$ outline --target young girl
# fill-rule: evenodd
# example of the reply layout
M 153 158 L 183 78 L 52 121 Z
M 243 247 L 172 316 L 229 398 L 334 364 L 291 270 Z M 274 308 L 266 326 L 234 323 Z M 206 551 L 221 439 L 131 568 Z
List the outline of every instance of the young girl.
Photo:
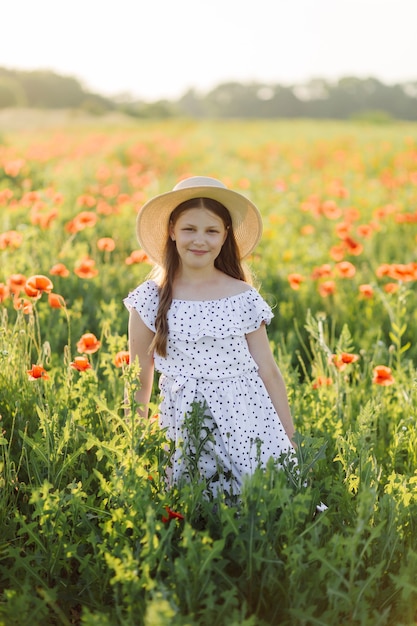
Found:
M 285 385 L 270 348 L 266 328 L 273 315 L 270 308 L 255 289 L 246 280 L 241 260 L 252 252 L 261 237 L 262 223 L 258 208 L 244 196 L 227 188 L 218 180 L 206 177 L 193 177 L 182 181 L 170 192 L 159 195 L 146 203 L 138 213 L 137 234 L 140 245 L 161 270 L 160 277 L 143 282 L 124 301 L 130 312 L 129 329 L 129 344 L 131 363 L 138 357 L 140 368 L 140 388 L 136 396 L 141 415 L 147 416 L 155 369 L 161 373 L 159 383 L 162 399 L 159 415 L 160 425 L 175 443 L 171 480 L 175 482 L 186 474 L 184 445 L 187 441 L 187 416 L 196 402 L 205 408 L 204 433 L 210 434 L 198 458 L 198 472 L 215 489 L 239 492 L 245 475 L 250 474 L 258 464 L 265 465 L 268 459 L 292 451 L 293 425 Z

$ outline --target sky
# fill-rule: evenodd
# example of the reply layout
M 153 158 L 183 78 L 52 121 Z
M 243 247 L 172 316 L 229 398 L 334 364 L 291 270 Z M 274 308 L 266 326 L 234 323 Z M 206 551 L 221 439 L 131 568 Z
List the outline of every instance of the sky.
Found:
M 302 84 L 316 77 L 333 81 L 344 76 L 374 77 L 388 84 L 417 80 L 417 0 L 94 0 L 0 0 L 3 5 L 0 12 L 0 67 L 25 70 L 46 69 L 77 78 L 86 89 L 108 96 L 127 94 L 143 100 L 176 99 L 192 88 L 204 93 L 224 82 L 279 84 Z

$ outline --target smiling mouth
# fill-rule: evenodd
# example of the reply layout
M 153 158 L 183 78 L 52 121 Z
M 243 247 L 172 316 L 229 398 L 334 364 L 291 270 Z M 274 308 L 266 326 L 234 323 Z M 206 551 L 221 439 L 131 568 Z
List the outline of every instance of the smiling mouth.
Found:
M 207 253 L 207 251 L 203 250 L 195 250 L 191 249 L 190 252 L 197 255 L 202 255 Z

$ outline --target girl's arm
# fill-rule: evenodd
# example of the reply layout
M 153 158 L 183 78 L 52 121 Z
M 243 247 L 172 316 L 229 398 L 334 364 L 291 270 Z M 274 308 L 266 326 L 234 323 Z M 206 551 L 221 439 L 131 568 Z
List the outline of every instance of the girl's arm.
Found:
M 144 417 L 148 417 L 148 405 L 150 400 L 152 389 L 154 374 L 154 363 L 153 356 L 149 350 L 154 334 L 145 324 L 137 312 L 133 308 L 130 313 L 128 330 L 129 340 L 129 345 L 130 361 L 132 364 L 137 356 L 140 368 L 139 378 L 140 386 L 135 395 L 135 401 L 139 403 L 138 414 Z
M 264 384 L 287 435 L 292 442 L 295 430 L 292 418 L 285 384 L 281 373 L 276 363 L 271 350 L 264 322 L 260 328 L 253 332 L 246 335 L 247 340 L 250 352 L 252 356 L 259 368 L 258 372 Z

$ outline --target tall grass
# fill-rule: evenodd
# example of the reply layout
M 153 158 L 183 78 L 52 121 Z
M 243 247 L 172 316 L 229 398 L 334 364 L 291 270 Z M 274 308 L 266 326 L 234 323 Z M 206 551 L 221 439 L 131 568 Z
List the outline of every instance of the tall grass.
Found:
M 410 626 L 417 621 L 417 558 L 416 323 L 417 147 L 415 126 L 285 122 L 203 122 L 178 121 L 121 127 L 54 129 L 4 135 L 0 153 L 0 427 L 0 624 L 7 626 L 81 624 L 91 626 L 309 625 Z M 194 471 L 191 455 L 189 482 L 169 488 L 164 475 L 173 451 L 154 419 L 144 420 L 124 412 L 124 388 L 133 405 L 138 365 L 120 358 L 127 347 L 127 315 L 121 299 L 145 278 L 151 267 L 143 257 L 131 257 L 136 248 L 134 225 L 137 208 L 152 194 L 171 188 L 180 176 L 202 173 L 215 176 L 252 197 L 264 213 L 264 239 L 250 262 L 256 282 L 276 313 L 269 330 L 271 342 L 286 380 L 299 439 L 297 468 L 279 469 L 273 461 L 248 479 L 239 498 L 214 495 Z M 47 292 L 31 296 L 15 286 L 18 273 L 25 279 L 40 274 L 50 278 L 62 307 L 52 309 Z M 204 446 L 203 407 L 195 406 L 191 418 L 198 448 Z M 95 334 L 96 346 L 89 354 L 79 341 L 87 333 Z M 77 269 L 86 256 L 95 272 L 81 276 Z M 97 247 L 101 238 L 113 238 L 115 250 Z M 83 228 L 73 227 L 84 210 L 90 215 Z M 65 264 L 68 274 L 51 271 L 57 263 Z M 157 414 L 157 384 L 152 394 L 153 412 Z M 82 355 L 86 369 L 73 367 Z M 329 506 L 322 514 L 316 508 L 321 501 Z M 43 368 L 35 378 L 33 364 Z

